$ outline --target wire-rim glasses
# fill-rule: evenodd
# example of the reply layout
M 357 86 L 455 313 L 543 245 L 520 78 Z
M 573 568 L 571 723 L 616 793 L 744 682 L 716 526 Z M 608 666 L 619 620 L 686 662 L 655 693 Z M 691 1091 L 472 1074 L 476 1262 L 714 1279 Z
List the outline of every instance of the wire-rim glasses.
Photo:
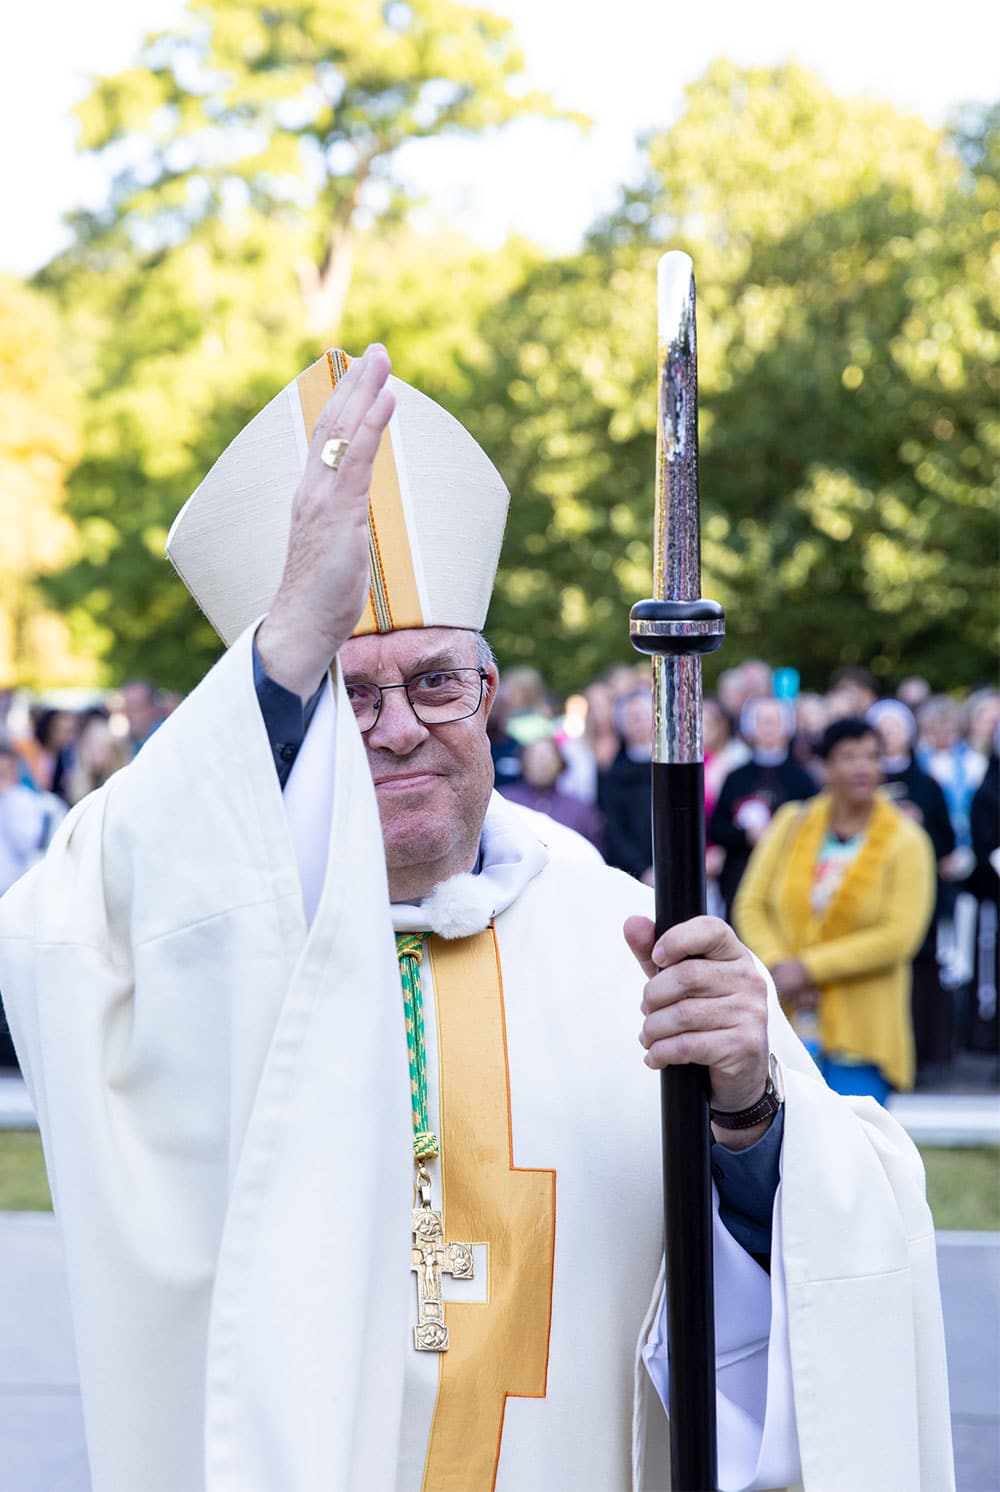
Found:
M 453 722 L 474 715 L 480 707 L 488 674 L 483 669 L 470 667 L 464 668 L 432 670 L 418 675 L 402 684 L 383 686 L 365 682 L 354 682 L 346 685 L 347 694 L 362 735 L 373 729 L 380 715 L 384 694 L 395 688 L 404 690 L 413 713 L 422 724 L 435 725 Z

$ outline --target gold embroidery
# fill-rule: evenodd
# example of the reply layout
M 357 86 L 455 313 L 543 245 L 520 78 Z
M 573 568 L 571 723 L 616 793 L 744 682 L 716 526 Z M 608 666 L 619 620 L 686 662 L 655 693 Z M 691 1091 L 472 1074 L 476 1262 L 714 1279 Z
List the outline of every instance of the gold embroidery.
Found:
M 401 629 L 423 627 L 424 619 L 418 594 L 395 454 L 390 433 L 385 431 L 375 457 L 370 495 L 370 530 L 373 545 L 372 574 L 381 581 L 388 627 L 380 620 L 379 630 Z
M 447 1302 L 445 1312 L 451 1333 L 451 1348 L 440 1360 L 439 1386 L 423 1480 L 423 1492 L 485 1492 L 495 1486 L 507 1396 L 544 1397 L 546 1391 L 555 1243 L 555 1172 L 514 1166 L 505 1011 L 498 950 L 493 929 L 471 938 L 452 941 L 429 939 L 439 1038 L 443 1213 L 447 1235 L 487 1244 L 488 1293 L 486 1303 Z

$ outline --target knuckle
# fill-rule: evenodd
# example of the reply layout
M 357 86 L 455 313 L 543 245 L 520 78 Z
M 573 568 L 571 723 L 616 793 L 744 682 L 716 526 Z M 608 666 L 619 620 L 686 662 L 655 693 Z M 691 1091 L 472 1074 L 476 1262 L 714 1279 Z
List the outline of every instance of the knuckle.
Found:
M 647 1017 L 643 1025 L 643 1035 L 646 1045 L 650 1047 L 662 1040 L 669 1034 L 669 1023 L 664 1019 L 665 1013 L 661 1011 Z
M 702 986 L 703 973 L 698 960 L 686 960 L 677 966 L 674 972 L 677 986 L 684 995 L 689 995 L 699 990 Z
M 672 1049 L 674 1060 L 679 1063 L 688 1063 L 695 1060 L 694 1052 L 696 1041 L 694 1034 L 690 1032 L 680 1032 L 673 1038 Z

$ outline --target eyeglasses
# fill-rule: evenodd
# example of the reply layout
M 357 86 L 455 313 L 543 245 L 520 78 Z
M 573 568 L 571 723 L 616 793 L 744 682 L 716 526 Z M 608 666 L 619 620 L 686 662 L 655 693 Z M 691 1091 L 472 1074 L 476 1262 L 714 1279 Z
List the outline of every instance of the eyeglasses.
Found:
M 392 689 L 403 689 L 415 716 L 422 724 L 433 725 L 453 722 L 474 715 L 480 707 L 487 675 L 483 670 L 474 668 L 460 668 L 449 670 L 435 670 L 418 675 L 402 684 L 386 686 L 357 682 L 346 685 L 347 694 L 360 730 L 364 735 L 374 727 L 380 714 L 384 694 Z

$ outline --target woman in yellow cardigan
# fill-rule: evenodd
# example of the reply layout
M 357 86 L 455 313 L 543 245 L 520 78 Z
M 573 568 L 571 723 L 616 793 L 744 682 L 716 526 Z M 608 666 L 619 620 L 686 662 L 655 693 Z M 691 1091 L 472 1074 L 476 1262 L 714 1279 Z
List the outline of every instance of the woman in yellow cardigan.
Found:
M 813 1053 L 829 1085 L 840 1093 L 869 1094 L 884 1102 L 890 1091 L 913 1086 L 914 1050 L 910 1004 L 910 960 L 924 936 L 933 908 L 935 881 L 934 853 L 926 833 L 880 793 L 880 743 L 872 725 L 856 718 L 832 723 L 819 747 L 827 768 L 826 791 L 806 803 L 783 806 L 756 847 L 734 902 L 734 923 L 739 934 L 769 967 L 785 1010 L 800 1029 L 818 1014 L 818 1050 Z

